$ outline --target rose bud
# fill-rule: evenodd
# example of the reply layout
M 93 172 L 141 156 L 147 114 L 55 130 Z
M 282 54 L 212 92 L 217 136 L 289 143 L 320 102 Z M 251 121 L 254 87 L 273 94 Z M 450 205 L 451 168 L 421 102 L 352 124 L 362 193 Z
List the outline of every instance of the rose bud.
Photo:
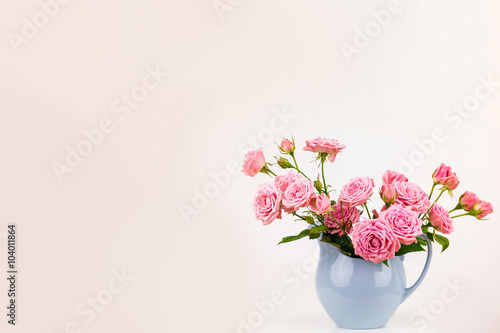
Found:
M 432 175 L 435 184 L 439 184 L 442 185 L 449 190 L 454 190 L 459 184 L 460 183 L 455 173 L 453 173 L 451 167 L 447 166 L 443 163 L 434 171 L 433 176 Z
M 291 153 L 295 150 L 295 146 L 294 142 L 287 139 L 284 139 L 281 141 L 280 148 L 283 153 L 289 154 Z
M 465 211 L 469 211 L 473 209 L 474 205 L 482 201 L 477 197 L 477 195 L 472 192 L 466 191 L 465 193 L 460 196 L 459 201 L 460 208 L 464 209 Z
M 471 211 L 472 215 L 476 217 L 477 219 L 481 219 L 493 212 L 493 208 L 491 203 L 483 201 L 480 202 L 475 204 Z
M 380 195 L 382 199 L 386 204 L 390 205 L 394 203 L 397 197 L 397 193 L 394 187 L 390 185 L 382 185 L 381 189 L 380 190 Z
M 291 168 L 293 168 L 292 164 L 285 158 L 281 157 L 282 158 L 279 158 L 278 162 L 277 162 L 280 167 L 284 169 Z

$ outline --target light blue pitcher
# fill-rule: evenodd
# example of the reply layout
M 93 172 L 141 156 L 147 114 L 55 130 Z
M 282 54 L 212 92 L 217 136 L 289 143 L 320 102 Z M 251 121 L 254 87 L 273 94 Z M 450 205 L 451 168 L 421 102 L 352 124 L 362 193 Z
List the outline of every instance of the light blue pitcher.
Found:
M 381 263 L 376 265 L 363 259 L 350 257 L 342 253 L 333 245 L 319 241 L 320 247 L 320 257 L 316 275 L 316 288 L 319 299 L 326 311 L 338 327 L 350 329 L 373 329 L 385 326 L 402 302 L 408 298 L 418 287 L 427 273 L 432 258 L 432 247 L 430 243 L 427 244 L 427 259 L 421 275 L 412 287 L 406 289 L 406 280 L 403 262 L 404 256 L 388 260 L 389 267 Z

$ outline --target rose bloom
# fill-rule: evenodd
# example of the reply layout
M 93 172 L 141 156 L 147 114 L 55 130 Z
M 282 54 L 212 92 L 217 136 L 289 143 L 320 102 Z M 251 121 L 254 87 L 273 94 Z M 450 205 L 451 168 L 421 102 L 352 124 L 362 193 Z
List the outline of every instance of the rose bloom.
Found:
M 334 229 L 329 232 L 333 234 L 338 233 L 340 236 L 344 234 L 340 225 L 344 228 L 347 233 L 351 233 L 352 225 L 358 222 L 360 218 L 360 211 L 355 207 L 349 207 L 342 204 L 342 211 L 340 203 L 338 203 L 332 206 L 332 210 L 325 214 L 324 219 L 324 224 L 329 228 Z
M 317 213 L 318 214 L 324 214 L 331 209 L 331 201 L 329 197 L 325 194 L 321 194 L 316 196 L 311 199 L 309 205 L 309 209 Z
M 400 173 L 394 171 L 388 170 L 384 173 L 384 174 L 382 178 L 384 184 L 386 185 L 390 185 L 394 183 L 395 182 L 407 182 L 408 180 L 406 176 Z
M 450 234 L 454 229 L 453 225 L 453 221 L 450 216 L 447 210 L 441 206 L 434 204 L 434 205 L 429 213 L 430 222 L 438 231 L 444 234 Z
M 243 172 L 247 175 L 252 177 L 259 173 L 266 164 L 264 153 L 262 148 L 253 151 L 249 151 L 245 156 L 243 166 Z
M 453 190 L 457 188 L 460 182 L 459 182 L 458 178 L 454 172 L 453 174 L 451 167 L 446 166 L 443 162 L 435 171 L 433 174 L 433 179 L 436 185 L 437 184 L 443 185 L 450 190 Z
M 354 225 L 352 235 L 352 242 L 355 250 L 355 254 L 360 256 L 364 259 L 377 264 L 387 259 L 395 258 L 395 253 L 400 249 L 401 245 L 391 226 L 385 221 L 381 219 L 366 219 Z
M 475 204 L 472 210 L 473 215 L 477 218 L 481 219 L 493 212 L 493 208 L 491 203 L 483 201 L 479 202 L 480 203 Z
M 290 153 L 294 151 L 295 150 L 295 146 L 293 142 L 287 139 L 283 139 L 281 142 L 280 147 L 282 151 L 286 153 Z
M 287 189 L 289 185 L 298 180 L 304 178 L 301 175 L 292 170 L 290 170 L 287 174 L 281 175 L 276 176 L 275 180 L 274 181 L 276 188 L 282 193 L 284 193 L 286 189 Z
M 297 180 L 289 185 L 283 194 L 282 199 L 282 204 L 286 213 L 292 213 L 303 207 L 308 206 L 309 202 L 315 195 L 315 190 L 313 182 L 310 181 L 304 177 L 301 177 L 301 179 Z
M 474 205 L 482 201 L 477 197 L 477 195 L 472 192 L 467 191 L 459 197 L 459 202 L 461 206 L 465 211 L 469 211 L 473 209 Z
M 397 193 L 397 197 L 395 203 L 401 204 L 404 207 L 408 207 L 417 213 L 426 213 L 430 206 L 430 202 L 427 195 L 417 184 L 408 182 L 397 182 L 393 184 L 393 185 Z
M 252 205 L 255 215 L 257 219 L 262 221 L 263 225 L 268 225 L 277 218 L 281 220 L 281 206 L 280 206 L 282 195 L 276 188 L 273 183 L 264 183 L 259 186 Z
M 417 236 L 422 234 L 421 225 L 422 227 L 422 221 L 418 218 L 418 214 L 414 212 L 409 208 L 405 208 L 399 204 L 394 204 L 386 210 L 380 213 L 380 218 L 388 222 L 392 227 L 394 232 L 400 243 L 408 245 L 417 241 L 416 238 Z
M 305 151 L 308 151 L 320 153 L 328 153 L 328 160 L 333 163 L 337 155 L 341 150 L 345 148 L 345 146 L 341 144 L 337 140 L 331 139 L 326 139 L 319 137 L 318 138 L 311 140 L 306 141 L 306 145 L 304 148 Z
M 373 179 L 366 177 L 362 178 L 357 176 L 356 178 L 352 178 L 348 184 L 344 185 L 339 196 L 339 201 L 342 201 L 346 206 L 352 207 L 364 204 L 371 196 L 373 192 L 374 184 Z

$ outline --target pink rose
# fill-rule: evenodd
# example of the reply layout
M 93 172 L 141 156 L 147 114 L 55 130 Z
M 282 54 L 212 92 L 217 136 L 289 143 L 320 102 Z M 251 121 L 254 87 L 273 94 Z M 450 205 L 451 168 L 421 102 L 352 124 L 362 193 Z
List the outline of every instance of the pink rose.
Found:
M 344 234 L 342 228 L 348 233 L 350 233 L 352 228 L 353 224 L 358 222 L 360 218 L 360 211 L 355 207 L 349 207 L 342 204 L 342 211 L 340 203 L 336 203 L 332 208 L 324 217 L 324 224 L 329 228 L 334 229 L 330 232 L 333 234 L 338 233 L 340 236 Z
M 394 232 L 400 243 L 407 245 L 416 242 L 416 237 L 422 234 L 421 225 L 422 227 L 422 221 L 418 218 L 418 214 L 414 212 L 409 208 L 406 208 L 398 204 L 394 204 L 386 210 L 380 214 L 380 218 L 388 222 L 392 227 Z
M 267 225 L 277 218 L 281 220 L 281 208 L 280 204 L 282 197 L 281 193 L 277 190 L 273 183 L 264 183 L 259 186 L 253 202 L 253 208 L 255 215 L 257 219 L 262 221 L 263 225 Z
M 397 197 L 395 203 L 401 204 L 404 207 L 408 207 L 417 213 L 426 213 L 430 206 L 430 202 L 427 195 L 417 184 L 408 182 L 397 182 L 393 184 L 393 185 L 397 193 Z
M 472 210 L 471 211 L 474 216 L 478 219 L 481 219 L 493 212 L 493 208 L 491 203 L 483 201 L 480 202 L 475 204 Z
M 388 204 L 393 204 L 395 201 L 397 197 L 397 193 L 394 187 L 390 184 L 383 184 L 380 190 L 380 195 L 383 201 Z
M 472 210 L 475 204 L 481 202 L 481 201 L 477 196 L 477 195 L 472 192 L 466 191 L 465 193 L 460 196 L 459 201 L 461 208 L 465 210 L 465 211 L 469 211 Z
M 438 184 L 443 185 L 450 190 L 452 190 L 456 189 L 460 182 L 459 182 L 458 178 L 454 172 L 453 174 L 451 167 L 446 166 L 443 162 L 435 171 L 433 174 L 433 179 L 435 184 Z
M 394 183 L 395 182 L 407 182 L 408 180 L 406 176 L 400 173 L 394 171 L 388 170 L 384 173 L 384 174 L 382 178 L 384 185 L 390 185 Z
M 371 261 L 375 264 L 377 264 L 387 259 L 395 258 L 395 253 L 399 250 L 401 246 L 391 226 L 385 221 L 381 219 L 366 219 L 354 225 L 352 235 L 352 242 L 355 250 L 355 254 L 360 256 L 366 260 Z
M 274 181 L 276 188 L 282 193 L 284 193 L 287 188 L 294 182 L 302 178 L 300 175 L 292 170 L 290 170 L 287 174 L 281 175 L 276 176 L 276 177 Z
M 243 169 L 242 171 L 247 175 L 252 177 L 259 173 L 261 170 L 266 164 L 265 158 L 264 156 L 263 149 L 261 148 L 254 151 L 249 151 L 245 156 L 243 165 Z
M 317 213 L 318 214 L 324 214 L 331 209 L 331 201 L 329 197 L 325 194 L 321 194 L 321 195 L 314 196 L 310 201 L 309 205 L 309 209 Z
M 308 151 L 320 153 L 324 153 L 328 154 L 328 160 L 333 163 L 337 155 L 341 150 L 345 148 L 345 146 L 341 144 L 336 140 L 332 139 L 326 139 L 319 137 L 312 140 L 306 141 L 306 145 L 304 148 L 305 151 Z
M 373 218 L 375 219 L 379 218 L 379 214 L 377 210 L 375 209 L 372 210 Z
M 280 146 L 281 150 L 285 153 L 290 153 L 294 151 L 295 150 L 295 146 L 293 142 L 287 139 L 283 139 L 281 142 Z
M 446 209 L 436 204 L 434 205 L 429 213 L 430 222 L 436 229 L 438 231 L 444 234 L 450 234 L 454 229 L 453 225 L 453 221 L 450 216 Z
M 352 207 L 364 204 L 371 196 L 373 192 L 374 184 L 373 179 L 366 177 L 362 178 L 357 176 L 356 178 L 352 178 L 348 184 L 344 185 L 339 196 L 339 201 L 342 201 L 346 206 Z
M 315 195 L 315 190 L 313 182 L 309 181 L 305 177 L 301 177 L 301 179 L 295 181 L 288 186 L 283 194 L 282 199 L 282 204 L 286 213 L 292 213 L 303 207 L 308 206 L 309 202 Z

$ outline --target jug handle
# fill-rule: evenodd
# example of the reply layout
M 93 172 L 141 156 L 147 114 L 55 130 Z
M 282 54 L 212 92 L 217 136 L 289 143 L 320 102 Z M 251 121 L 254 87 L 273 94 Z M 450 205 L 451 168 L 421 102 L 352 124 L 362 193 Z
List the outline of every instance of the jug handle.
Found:
M 406 289 L 404 293 L 402 298 L 401 303 L 405 301 L 419 286 L 422 282 L 426 275 L 429 268 L 431 262 L 432 252 L 432 247 L 431 243 L 428 238 L 424 235 L 422 235 L 418 237 L 420 237 L 425 239 L 427 243 L 427 256 L 426 260 L 425 265 L 421 274 L 418 279 L 414 284 L 414 285 Z

